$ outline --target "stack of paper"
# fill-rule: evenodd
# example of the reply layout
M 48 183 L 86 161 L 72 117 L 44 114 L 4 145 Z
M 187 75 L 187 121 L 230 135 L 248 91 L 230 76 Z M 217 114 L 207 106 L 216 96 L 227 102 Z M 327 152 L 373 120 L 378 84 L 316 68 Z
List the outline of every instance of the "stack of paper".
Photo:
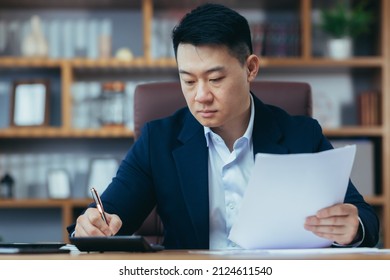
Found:
M 304 229 L 304 224 L 306 217 L 315 215 L 318 210 L 343 202 L 346 192 L 357 146 L 347 146 L 342 148 L 334 149 L 318 153 L 277 155 L 273 154 L 257 154 L 255 160 L 255 166 L 242 202 L 240 212 L 230 232 L 229 239 L 246 249 L 280 249 L 303 248 L 317 248 L 330 246 L 332 241 L 319 237 Z

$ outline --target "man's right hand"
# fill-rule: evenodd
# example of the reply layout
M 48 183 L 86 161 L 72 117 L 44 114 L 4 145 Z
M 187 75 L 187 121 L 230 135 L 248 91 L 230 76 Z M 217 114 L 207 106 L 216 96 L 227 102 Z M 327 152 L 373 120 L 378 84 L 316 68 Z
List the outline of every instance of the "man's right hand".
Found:
M 105 213 L 108 225 L 104 221 L 96 208 L 88 208 L 83 215 L 79 216 L 76 222 L 75 233 L 74 237 L 98 236 L 110 236 L 114 235 L 118 232 L 122 225 L 122 222 L 118 215 Z

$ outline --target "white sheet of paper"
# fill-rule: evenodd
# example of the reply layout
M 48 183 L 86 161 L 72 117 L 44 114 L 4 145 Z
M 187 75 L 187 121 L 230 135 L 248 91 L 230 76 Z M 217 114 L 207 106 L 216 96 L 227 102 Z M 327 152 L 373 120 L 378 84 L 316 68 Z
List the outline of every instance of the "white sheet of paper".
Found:
M 319 237 L 304 229 L 304 224 L 306 217 L 316 214 L 318 210 L 344 201 L 345 196 L 357 146 L 350 145 L 341 148 L 310 154 L 288 154 L 284 155 L 266 154 L 257 154 L 255 158 L 255 165 L 245 193 L 237 219 L 233 225 L 228 238 L 245 249 L 283 249 L 306 248 L 319 248 L 331 246 L 332 241 Z

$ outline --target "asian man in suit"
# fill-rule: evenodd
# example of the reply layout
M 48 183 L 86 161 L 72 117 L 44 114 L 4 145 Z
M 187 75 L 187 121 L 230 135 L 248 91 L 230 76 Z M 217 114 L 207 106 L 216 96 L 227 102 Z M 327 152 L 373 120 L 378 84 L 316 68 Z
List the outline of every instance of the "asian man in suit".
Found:
M 254 162 L 254 155 L 259 152 L 280 154 L 297 153 L 315 153 L 333 148 L 316 120 L 302 116 L 290 116 L 282 109 L 264 104 L 250 92 L 250 84 L 257 76 L 260 64 L 259 57 L 253 54 L 250 30 L 247 20 L 237 12 L 219 4 L 204 4 L 189 12 L 173 30 L 172 37 L 182 91 L 188 106 L 169 117 L 146 124 L 139 139 L 135 142 L 123 160 L 115 177 L 102 196 L 108 223 L 104 222 L 96 209 L 91 205 L 68 230 L 76 236 L 105 236 L 119 234 L 130 234 L 137 230 L 152 209 L 156 206 L 164 226 L 164 246 L 169 249 L 227 249 L 237 247 L 228 238 L 229 232 L 236 218 Z M 321 237 L 331 240 L 338 246 L 375 246 L 378 240 L 379 221 L 371 206 L 367 204 L 350 181 L 344 202 L 318 211 L 315 215 L 308 217 L 302 227 Z M 285 209 L 287 215 L 292 209 Z

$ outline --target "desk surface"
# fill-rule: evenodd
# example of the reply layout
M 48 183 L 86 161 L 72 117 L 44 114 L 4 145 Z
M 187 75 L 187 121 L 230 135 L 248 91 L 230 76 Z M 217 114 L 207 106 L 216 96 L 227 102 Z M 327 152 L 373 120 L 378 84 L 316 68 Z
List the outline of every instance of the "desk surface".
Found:
M 298 260 L 314 259 L 315 260 L 390 260 L 390 250 L 383 250 L 364 252 L 351 253 L 349 250 L 348 253 L 334 253 L 318 254 L 306 253 L 276 254 L 268 254 L 252 252 L 248 253 L 240 253 L 216 254 L 205 251 L 169 250 L 152 253 L 136 253 L 116 252 L 94 253 L 86 253 L 72 252 L 68 254 L 6 254 L 0 255 L 0 260 L 85 260 L 220 260 L 263 259 Z

